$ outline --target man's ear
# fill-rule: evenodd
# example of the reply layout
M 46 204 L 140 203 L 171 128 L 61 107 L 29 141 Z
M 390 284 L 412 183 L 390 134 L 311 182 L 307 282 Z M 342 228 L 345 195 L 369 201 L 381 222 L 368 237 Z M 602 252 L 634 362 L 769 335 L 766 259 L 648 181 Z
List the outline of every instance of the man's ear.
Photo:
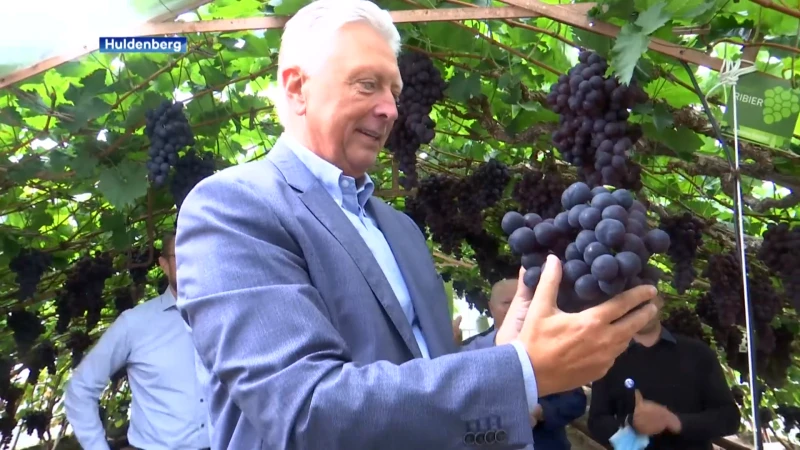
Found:
M 299 67 L 293 66 L 283 70 L 280 75 L 284 86 L 285 94 L 289 109 L 293 110 L 297 115 L 301 115 L 305 114 L 306 108 L 305 96 L 303 90 L 306 80 L 306 76 Z

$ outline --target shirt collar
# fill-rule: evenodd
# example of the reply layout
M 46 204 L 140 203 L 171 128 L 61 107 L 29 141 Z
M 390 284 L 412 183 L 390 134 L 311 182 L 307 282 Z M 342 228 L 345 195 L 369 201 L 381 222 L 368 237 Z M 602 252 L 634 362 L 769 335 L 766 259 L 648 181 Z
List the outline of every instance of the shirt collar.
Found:
M 662 326 L 661 329 L 660 339 L 675 344 L 677 343 L 676 339 L 672 333 Z
M 161 296 L 161 303 L 163 306 L 163 310 L 165 311 L 173 307 L 176 307 L 176 300 L 169 286 Z
M 280 138 L 321 184 L 341 208 L 345 192 L 351 192 L 354 185 L 359 206 L 363 209 L 374 191 L 374 184 L 369 175 L 365 174 L 362 180 L 357 181 L 352 177 L 343 174 L 342 170 L 314 153 L 287 133 L 283 133 Z

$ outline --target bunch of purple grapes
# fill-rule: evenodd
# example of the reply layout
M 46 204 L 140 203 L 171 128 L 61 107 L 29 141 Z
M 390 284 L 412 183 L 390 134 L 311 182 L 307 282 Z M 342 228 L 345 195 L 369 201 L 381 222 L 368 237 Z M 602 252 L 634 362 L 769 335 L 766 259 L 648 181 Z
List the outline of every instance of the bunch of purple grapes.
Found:
M 189 150 L 175 162 L 175 172 L 170 181 L 170 191 L 173 197 L 177 210 L 180 210 L 183 202 L 192 189 L 202 180 L 212 175 L 216 169 L 213 155 L 209 152 L 195 152 L 194 148 Z
M 737 256 L 731 253 L 710 255 L 704 275 L 709 279 L 711 297 L 715 303 L 720 325 L 724 327 L 744 324 L 744 299 L 742 283 L 741 265 Z M 748 264 L 747 275 L 751 304 L 753 308 L 753 319 L 761 337 L 761 345 L 765 345 L 765 349 L 773 347 L 769 343 L 772 339 L 769 326 L 772 320 L 782 309 L 783 300 L 774 287 L 768 274 L 762 274 Z
M 561 153 L 564 160 L 579 168 L 579 176 L 591 186 L 606 185 L 635 190 L 641 189 L 641 167 L 629 160 L 629 153 L 642 134 L 641 126 L 628 124 L 629 109 L 648 100 L 647 94 L 633 81 L 628 85 L 621 84 L 616 77 L 607 78 L 605 74 L 608 68 L 606 60 L 595 52 L 585 51 L 579 55 L 579 63 L 566 74 L 561 76 L 547 97 L 547 103 L 560 117 L 559 127 L 552 137 L 553 144 Z
M 425 53 L 408 52 L 401 55 L 398 60 L 403 86 L 398 102 L 398 117 L 384 147 L 392 152 L 394 158 L 398 161 L 399 169 L 403 174 L 399 181 L 404 188 L 409 189 L 417 185 L 416 154 L 421 145 L 430 143 L 435 137 L 435 122 L 429 117 L 434 104 L 443 99 L 447 85 L 438 69 Z
M 697 255 L 697 250 L 703 244 L 702 233 L 705 225 L 702 221 L 687 212 L 681 215 L 662 218 L 660 226 L 670 237 L 672 244 L 668 253 L 673 265 L 672 276 L 672 285 L 679 294 L 684 294 L 696 277 L 697 273 L 693 265 Z
M 736 256 L 730 253 L 711 255 L 708 259 L 706 268 L 703 274 L 709 279 L 710 289 L 710 297 L 715 305 L 720 326 L 728 327 L 743 323 L 744 317 L 743 312 L 742 279 L 740 265 Z
M 703 329 L 701 320 L 695 312 L 687 307 L 681 307 L 671 310 L 666 318 L 662 321 L 662 325 L 671 332 L 692 338 L 697 339 L 710 344 L 709 338 L 708 340 Z
M 796 311 L 800 312 L 800 227 L 790 228 L 787 223 L 776 224 L 770 224 L 763 236 L 763 243 L 758 252 L 758 258 L 762 260 L 769 269 L 777 274 L 782 280 L 785 292 Z
M 649 229 L 646 207 L 632 196 L 629 191 L 622 189 L 611 191 L 601 186 L 591 189 L 586 183 L 578 182 L 569 186 L 563 193 L 561 199 L 564 210 L 553 219 L 543 219 L 535 212 L 524 215 L 514 211 L 506 213 L 501 224 L 503 231 L 509 235 L 508 242 L 513 252 L 521 257 L 521 263 L 526 269 L 524 281 L 527 286 L 534 288 L 538 285 L 543 264 L 550 253 L 559 257 L 563 262 L 562 285 L 559 294 L 559 308 L 569 312 L 579 311 L 595 306 L 628 289 L 644 284 L 656 285 L 662 276 L 661 270 L 648 263 L 652 255 L 668 252 L 670 244 L 669 236 L 661 229 Z
M 524 172 L 520 181 L 516 183 L 512 191 L 512 197 L 520 206 L 522 211 L 535 213 L 539 215 L 543 218 L 553 218 L 562 210 L 561 201 L 561 196 L 568 185 L 556 170 L 548 173 L 534 170 Z
M 148 178 L 155 187 L 160 187 L 167 182 L 170 168 L 177 163 L 179 152 L 185 147 L 194 145 L 195 139 L 187 118 L 184 113 L 184 105 L 180 102 L 174 103 L 170 100 L 165 100 L 156 108 L 145 112 L 146 119 L 145 134 L 151 142 L 147 160 Z
M 25 300 L 34 296 L 34 294 L 43 274 L 52 267 L 52 255 L 41 251 L 37 249 L 24 249 L 11 260 L 9 264 L 10 270 L 16 274 L 15 280 L 19 286 L 17 294 L 18 300 Z
M 92 256 L 85 256 L 75 262 L 68 274 L 64 284 L 64 292 L 56 302 L 64 301 L 68 304 L 58 306 L 59 312 L 74 318 L 86 314 L 86 327 L 87 331 L 91 330 L 96 326 L 100 319 L 102 309 L 105 305 L 103 294 L 106 280 L 115 274 L 112 256 L 106 252 L 100 252 Z

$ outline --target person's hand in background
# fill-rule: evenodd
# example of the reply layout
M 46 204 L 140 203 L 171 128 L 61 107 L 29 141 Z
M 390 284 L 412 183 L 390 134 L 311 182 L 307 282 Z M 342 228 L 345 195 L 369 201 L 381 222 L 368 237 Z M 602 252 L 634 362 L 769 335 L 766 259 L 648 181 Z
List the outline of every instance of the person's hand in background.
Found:
M 651 436 L 661 433 L 669 427 L 672 413 L 665 407 L 661 405 L 643 398 L 638 388 L 635 392 L 635 406 L 632 423 L 633 428 L 639 433 L 644 435 Z
M 532 414 L 533 418 L 538 422 L 542 421 L 544 417 L 543 414 L 543 409 L 541 404 L 537 404 Z
M 462 320 L 462 316 L 458 315 L 452 322 L 454 341 L 457 346 L 462 345 L 463 338 L 463 334 L 461 328 L 460 330 L 460 325 Z

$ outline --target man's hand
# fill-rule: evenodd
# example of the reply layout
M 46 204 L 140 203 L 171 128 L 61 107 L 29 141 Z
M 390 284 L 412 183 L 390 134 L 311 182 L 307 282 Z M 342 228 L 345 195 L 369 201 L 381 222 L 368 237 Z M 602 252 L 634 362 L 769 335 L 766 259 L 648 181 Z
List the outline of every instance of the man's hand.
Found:
M 639 390 L 635 390 L 635 406 L 632 424 L 634 428 L 638 433 L 651 436 L 661 433 L 668 428 L 669 422 L 669 415 L 672 414 L 667 408 L 654 402 L 644 400 Z
M 462 345 L 463 338 L 463 334 L 461 328 L 460 330 L 460 325 L 462 320 L 462 316 L 458 315 L 452 322 L 454 341 L 457 346 Z
M 518 289 L 503 327 L 507 324 L 513 328 L 504 331 L 503 340 L 519 324 L 519 310 L 528 309 L 518 337 L 525 346 L 534 370 L 540 397 L 577 388 L 603 377 L 611 367 L 618 356 L 625 351 L 635 333 L 642 329 L 655 315 L 657 311 L 655 305 L 647 305 L 625 316 L 631 310 L 655 296 L 657 292 L 653 286 L 640 286 L 620 294 L 600 305 L 575 314 L 569 314 L 559 310 L 556 303 L 561 277 L 561 262 L 555 255 L 549 255 L 535 293 L 523 283 L 525 268 L 520 269 Z M 497 344 L 505 343 L 498 335 Z M 513 312 L 516 303 L 518 310 Z

